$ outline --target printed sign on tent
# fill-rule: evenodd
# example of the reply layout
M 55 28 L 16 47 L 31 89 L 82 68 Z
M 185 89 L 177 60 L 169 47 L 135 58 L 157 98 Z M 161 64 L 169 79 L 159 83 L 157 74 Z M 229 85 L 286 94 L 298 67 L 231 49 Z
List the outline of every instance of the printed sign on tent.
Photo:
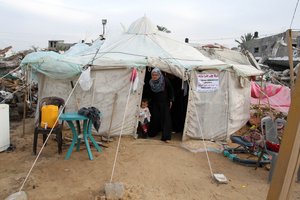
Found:
M 213 92 L 218 90 L 219 88 L 219 79 L 218 74 L 197 74 L 197 92 Z

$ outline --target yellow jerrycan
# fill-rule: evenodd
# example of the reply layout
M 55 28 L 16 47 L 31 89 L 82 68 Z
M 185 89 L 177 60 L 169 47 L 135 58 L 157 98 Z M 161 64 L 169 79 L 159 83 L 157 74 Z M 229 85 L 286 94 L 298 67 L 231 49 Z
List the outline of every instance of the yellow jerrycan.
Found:
M 41 127 L 46 128 L 44 129 L 51 128 L 52 128 L 56 126 L 55 122 L 57 121 L 58 115 L 58 106 L 54 105 L 43 105 L 41 111 Z

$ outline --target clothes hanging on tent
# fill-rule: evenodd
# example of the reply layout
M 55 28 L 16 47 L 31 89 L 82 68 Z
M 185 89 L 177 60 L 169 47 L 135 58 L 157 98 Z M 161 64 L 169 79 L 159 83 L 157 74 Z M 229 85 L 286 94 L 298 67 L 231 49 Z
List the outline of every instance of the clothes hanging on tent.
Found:
M 92 122 L 94 127 L 97 131 L 97 133 L 99 129 L 101 124 L 100 117 L 101 112 L 97 108 L 93 107 L 87 107 L 89 108 L 84 107 L 82 108 L 78 111 L 78 114 L 88 117 Z

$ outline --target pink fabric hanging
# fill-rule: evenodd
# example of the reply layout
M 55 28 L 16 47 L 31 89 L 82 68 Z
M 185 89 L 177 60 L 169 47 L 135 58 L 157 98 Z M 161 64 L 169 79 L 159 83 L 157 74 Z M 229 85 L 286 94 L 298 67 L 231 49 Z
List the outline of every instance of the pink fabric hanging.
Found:
M 259 105 L 259 98 L 261 94 L 261 98 L 260 103 L 261 104 L 268 106 L 270 103 L 270 107 L 274 108 L 276 110 L 284 113 L 287 114 L 290 106 L 291 101 L 290 90 L 288 87 L 269 83 L 266 86 L 266 87 L 261 90 L 260 86 L 256 83 L 251 81 L 251 104 Z M 264 92 L 262 93 L 262 95 L 260 91 Z

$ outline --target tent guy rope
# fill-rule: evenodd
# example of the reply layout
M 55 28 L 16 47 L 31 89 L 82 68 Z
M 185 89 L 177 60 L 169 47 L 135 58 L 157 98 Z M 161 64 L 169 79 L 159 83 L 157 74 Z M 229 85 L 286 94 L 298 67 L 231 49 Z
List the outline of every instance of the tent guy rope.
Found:
M 206 144 L 201 126 L 199 126 L 201 135 L 202 137 L 202 141 L 204 146 L 205 152 L 207 159 L 208 164 L 211 176 L 211 178 L 216 180 L 219 183 L 227 183 L 228 181 L 224 174 L 220 174 L 214 173 L 213 172 L 210 160 L 208 153 L 207 147 Z M 194 99 L 194 95 L 193 91 L 194 91 L 191 85 L 189 83 L 191 90 L 191 98 L 194 105 L 196 108 L 196 104 Z M 197 110 L 198 109 L 195 109 L 196 117 L 199 125 L 200 125 L 200 121 L 199 116 Z
M 19 192 L 22 191 L 23 188 L 33 169 L 41 153 L 45 146 L 53 131 L 54 127 L 53 126 L 49 133 L 46 139 L 34 161 L 22 184 L 19 190 Z M 71 91 L 67 99 L 65 104 L 61 110 L 54 124 L 56 124 L 58 122 L 59 118 L 61 115 L 64 109 L 68 103 L 70 98 L 72 95 L 78 84 L 80 78 L 79 77 L 75 84 L 73 89 Z
M 126 113 L 128 105 L 131 92 L 132 87 L 134 80 L 137 77 L 133 77 L 134 70 L 137 73 L 135 68 L 133 68 L 133 69 L 130 81 L 130 85 L 127 98 L 124 112 L 122 122 L 119 138 L 116 151 L 113 165 L 112 170 L 110 181 L 111 184 L 112 182 L 114 173 L 117 159 L 119 151 L 120 141 L 121 143 L 121 138 L 123 131 L 124 124 L 126 115 Z
M 297 0 L 297 1 L 293 14 L 291 21 L 289 28 L 290 26 L 290 30 L 291 29 L 294 19 L 298 6 L 299 2 L 299 0 Z
M 22 191 L 23 188 L 33 169 L 42 151 L 51 135 L 53 131 L 54 127 L 52 127 L 46 139 L 34 161 L 21 186 L 19 190 L 19 192 Z M 54 124 L 56 124 L 58 122 L 59 118 L 61 115 L 64 109 L 68 103 L 70 98 L 74 92 L 79 82 L 80 78 L 81 75 L 80 75 L 71 91 L 65 103 L 65 104 L 61 110 Z M 99 47 L 96 52 L 95 55 L 89 63 L 89 65 L 92 65 L 95 59 L 97 54 L 98 54 L 100 47 Z
M 197 110 L 198 109 L 195 109 L 196 117 L 199 125 L 200 131 L 202 138 L 202 140 L 204 147 L 207 159 L 210 172 L 212 178 L 214 177 L 212 168 L 210 160 L 208 153 L 208 152 L 205 140 L 204 141 L 204 137 L 202 129 L 200 125 L 201 125 L 199 117 Z M 190 94 L 192 95 L 191 98 L 194 105 L 196 108 L 196 104 L 194 98 L 195 98 L 194 95 L 193 91 L 194 91 L 191 85 L 189 83 L 189 85 L 191 88 L 191 92 Z

